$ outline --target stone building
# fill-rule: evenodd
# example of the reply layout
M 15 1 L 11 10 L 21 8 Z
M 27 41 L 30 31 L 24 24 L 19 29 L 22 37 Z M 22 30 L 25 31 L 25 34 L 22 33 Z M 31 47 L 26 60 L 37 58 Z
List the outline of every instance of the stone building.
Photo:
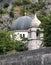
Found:
M 17 40 L 22 40 L 23 37 L 24 38 L 28 38 L 28 49 L 31 50 L 37 49 L 41 47 L 43 37 L 43 33 L 41 33 L 37 32 L 42 30 L 39 28 L 39 26 L 41 23 L 38 19 L 36 15 L 36 13 L 33 19 L 32 18 L 28 16 L 24 16 L 20 17 L 12 23 L 11 30 L 16 30 L 14 33 L 16 37 L 14 38 Z M 21 37 L 22 37 L 22 38 L 21 38 Z
M 41 24 L 41 20 L 40 22 L 36 16 L 36 13 L 34 17 L 32 20 L 31 25 L 30 23 L 30 28 L 28 30 L 28 37 L 29 35 L 28 40 L 28 46 L 29 50 L 31 50 L 35 49 L 40 48 L 42 41 L 43 34 L 42 33 L 38 33 L 38 30 L 40 30 L 39 25 Z

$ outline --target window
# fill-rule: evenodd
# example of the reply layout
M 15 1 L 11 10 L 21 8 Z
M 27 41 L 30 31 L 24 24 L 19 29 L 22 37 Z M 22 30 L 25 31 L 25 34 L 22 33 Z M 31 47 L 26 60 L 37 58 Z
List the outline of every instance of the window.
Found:
M 23 38 L 25 38 L 25 34 L 23 34 Z
M 22 34 L 20 34 L 20 38 L 22 38 Z
M 40 33 L 39 29 L 37 29 L 36 34 L 36 35 L 38 38 Z

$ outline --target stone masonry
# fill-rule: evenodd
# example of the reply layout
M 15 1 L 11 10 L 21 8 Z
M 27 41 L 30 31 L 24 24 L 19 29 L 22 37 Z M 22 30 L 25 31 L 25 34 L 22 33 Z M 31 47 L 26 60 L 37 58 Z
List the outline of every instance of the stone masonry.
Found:
M 18 52 L 14 54 L 4 55 L 0 55 L 0 65 L 51 65 L 51 47 L 47 48 L 43 48 L 35 50 L 27 51 L 22 52 Z

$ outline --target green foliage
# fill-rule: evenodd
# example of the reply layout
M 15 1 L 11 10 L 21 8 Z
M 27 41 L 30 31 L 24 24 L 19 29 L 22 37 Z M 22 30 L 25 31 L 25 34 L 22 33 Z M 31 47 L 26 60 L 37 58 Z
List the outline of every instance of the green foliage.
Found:
M 11 43 L 12 45 L 12 41 L 10 39 L 9 32 L 2 30 L 0 30 L 0 53 L 3 52 L 4 54 L 4 48 L 7 48 L 5 50 L 7 51 L 5 52 L 12 50 Z
M 27 41 L 27 38 L 23 38 L 22 40 L 19 41 L 18 40 L 15 40 L 16 37 L 15 37 L 14 32 L 12 33 L 12 35 L 13 36 L 11 40 L 14 42 L 14 47 L 13 47 L 16 51 L 24 51 L 28 49 L 26 45 L 26 43 L 24 43 L 25 41 Z M 24 42 L 23 42 L 24 41 Z
M 24 51 L 28 49 L 26 46 L 26 44 L 25 44 L 21 41 L 17 41 L 17 43 L 15 49 L 18 51 Z
M 48 22 L 45 23 L 44 30 L 44 42 L 45 44 L 43 45 L 47 46 L 51 46 L 51 18 L 49 17 L 47 17 L 46 20 Z
M 43 2 L 37 2 L 39 3 L 35 2 L 37 3 L 31 3 L 31 7 L 30 8 L 32 13 L 36 13 L 35 12 L 40 10 L 41 9 L 45 6 L 45 3 Z
M 30 0 L 22 0 L 22 4 L 27 5 L 25 4 L 30 4 Z
M 28 41 L 28 38 L 23 38 L 22 41 Z
M 15 5 L 19 5 L 18 6 L 22 5 L 21 0 L 15 0 Z
M 1 10 L 0 8 L 0 14 L 4 13 L 3 12 L 2 8 Z
M 10 11 L 9 16 L 12 18 L 14 18 L 14 14 L 13 11 Z
M 13 4 L 20 6 L 21 5 L 25 5 L 30 4 L 30 0 L 15 0 L 15 3 Z
M 39 19 L 42 21 L 41 28 L 45 29 L 44 30 L 44 40 L 42 41 L 44 41 L 43 45 L 48 47 L 51 46 L 51 16 L 44 15 L 40 14 L 39 17 Z
M 0 0 L 1 3 L 3 0 Z
M 3 21 L 0 20 L 0 23 L 3 24 Z
M 12 39 L 10 36 L 11 33 L 7 31 L 4 30 L 0 30 L 0 54 L 4 54 L 8 52 L 9 51 L 15 50 L 18 51 L 22 51 L 27 50 L 27 48 L 25 44 L 21 41 L 19 41 L 15 40 L 15 37 L 12 33 Z
M 7 3 L 6 3 L 4 4 L 4 8 L 6 8 L 10 5 Z
M 13 21 L 14 16 L 14 12 L 11 10 L 9 13 L 9 15 L 12 19 Z

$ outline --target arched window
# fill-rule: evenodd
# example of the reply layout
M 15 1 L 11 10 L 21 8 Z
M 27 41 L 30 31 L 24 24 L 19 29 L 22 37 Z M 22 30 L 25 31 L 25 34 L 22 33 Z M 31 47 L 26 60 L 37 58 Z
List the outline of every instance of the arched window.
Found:
M 23 38 L 25 38 L 25 34 L 23 34 Z
M 36 34 L 37 37 L 39 37 L 40 33 L 40 31 L 41 30 L 37 29 Z
M 20 38 L 22 38 L 22 34 L 20 34 Z

